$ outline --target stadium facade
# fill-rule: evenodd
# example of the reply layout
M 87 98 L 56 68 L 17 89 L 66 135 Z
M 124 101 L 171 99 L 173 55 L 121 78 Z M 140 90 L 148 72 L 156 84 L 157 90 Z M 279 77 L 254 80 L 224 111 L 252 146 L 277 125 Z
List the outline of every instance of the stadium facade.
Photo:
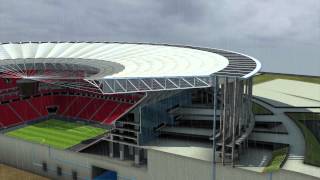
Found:
M 1 103 L 0 107 L 1 149 L 1 162 L 48 177 L 58 179 L 98 179 L 104 175 L 110 178 L 127 179 L 203 179 L 216 177 L 216 168 L 222 168 L 226 165 L 231 168 L 235 166 L 242 154 L 248 147 L 248 138 L 254 126 L 255 121 L 252 112 L 252 78 L 261 68 L 259 61 L 247 55 L 219 49 L 172 45 L 145 44 L 102 42 L 24 42 L 20 43 L 0 43 L 0 77 Z M 32 139 L 26 141 L 6 135 L 12 131 L 44 121 L 49 119 L 58 119 L 68 122 L 82 123 L 105 129 L 105 133 L 62 150 L 44 142 L 39 144 Z M 201 154 L 201 147 L 212 147 L 210 153 Z M 197 143 L 202 145 L 197 150 L 191 150 Z M 187 166 L 184 173 L 180 172 L 181 166 Z M 185 149 L 179 150 L 179 146 L 191 148 Z M 224 172 L 224 176 L 230 177 Z

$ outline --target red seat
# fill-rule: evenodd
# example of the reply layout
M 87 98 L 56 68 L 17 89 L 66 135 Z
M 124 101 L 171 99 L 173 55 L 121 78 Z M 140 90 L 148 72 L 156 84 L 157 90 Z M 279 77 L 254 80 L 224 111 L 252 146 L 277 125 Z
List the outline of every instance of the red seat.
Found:
M 89 97 L 79 97 L 74 101 L 73 100 L 72 104 L 70 104 L 70 106 L 64 114 L 64 115 L 72 117 L 77 115 L 83 110 L 90 101 L 91 98 Z
M 112 101 L 106 101 L 99 111 L 97 112 L 93 118 L 93 120 L 100 121 L 98 122 L 103 122 L 108 116 L 109 115 L 110 115 L 115 108 L 119 105 L 119 103 Z
M 42 117 L 48 115 L 47 107 L 54 106 L 58 106 L 57 114 L 59 115 L 84 119 L 91 120 L 106 124 L 110 124 L 125 114 L 133 105 L 126 101 L 138 101 L 144 94 L 130 94 L 108 95 L 108 97 L 113 97 L 113 101 L 109 100 L 92 97 L 69 95 L 55 95 L 47 94 L 45 93 L 58 92 L 56 93 L 65 92 L 83 93 L 82 91 L 70 89 L 57 89 L 53 90 L 47 89 L 40 92 L 47 95 L 43 96 L 32 97 L 26 100 L 20 99 L 18 91 L 16 95 L 12 93 L 6 96 L 1 96 L 0 101 L 6 101 L 16 99 L 18 100 L 5 105 L 0 105 L 0 127 L 7 127 Z M 16 80 L 13 80 L 12 83 L 7 84 L 0 80 L 0 90 L 5 89 L 4 93 L 9 92 L 4 88 L 16 88 Z
M 123 103 L 119 105 L 116 110 L 112 112 L 112 114 L 105 119 L 104 119 L 103 123 L 106 124 L 110 124 L 112 123 L 119 118 L 122 117 L 127 110 L 133 106 L 132 104 L 124 103 Z
M 80 118 L 84 119 L 93 120 L 91 119 L 90 119 L 99 108 L 103 105 L 106 100 L 102 99 L 93 99 L 79 115 Z
M 10 105 L 17 114 L 25 121 L 33 120 L 39 118 L 40 116 L 30 105 L 26 100 L 21 100 L 23 101 L 18 101 L 10 103 Z
M 18 118 L 20 117 L 16 116 L 16 114 L 6 105 L 0 105 L 0 115 L 1 113 L 0 119 L 1 123 L 3 126 L 8 127 L 22 123 L 24 122 Z
M 41 97 L 36 97 L 32 98 L 29 100 L 30 102 L 37 110 L 42 116 L 44 116 L 48 115 L 48 113 L 46 107 L 52 105 L 53 103 L 52 99 L 53 99 L 52 97 L 48 96 L 39 96 Z
M 57 113 L 61 115 L 65 112 L 67 108 L 75 97 L 74 96 L 70 96 L 56 95 L 58 96 L 54 96 L 53 103 L 51 104 L 58 106 L 58 111 Z

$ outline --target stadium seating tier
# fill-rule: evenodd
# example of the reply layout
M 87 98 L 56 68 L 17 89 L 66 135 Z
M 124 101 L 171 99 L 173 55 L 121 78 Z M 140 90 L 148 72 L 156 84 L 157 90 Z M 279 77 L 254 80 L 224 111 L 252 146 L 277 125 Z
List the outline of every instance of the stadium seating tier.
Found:
M 26 122 L 48 116 L 49 114 L 47 108 L 50 107 L 56 107 L 57 109 L 56 114 L 64 117 L 80 119 L 93 121 L 104 124 L 110 124 L 117 120 L 129 110 L 135 104 L 129 103 L 125 100 L 118 100 L 120 101 L 106 99 L 86 96 L 64 95 L 50 95 L 31 97 L 27 99 L 19 98 L 18 100 L 10 101 L 4 104 L 0 104 L 0 127 L 8 127 L 17 125 Z

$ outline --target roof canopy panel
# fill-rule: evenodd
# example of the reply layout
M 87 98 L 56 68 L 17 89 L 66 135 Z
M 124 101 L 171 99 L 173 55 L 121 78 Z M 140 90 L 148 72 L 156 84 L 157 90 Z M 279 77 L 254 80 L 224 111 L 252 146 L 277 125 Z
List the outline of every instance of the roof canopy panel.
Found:
M 60 60 L 73 59 L 73 61 L 77 59 L 84 59 L 88 61 L 86 64 L 95 64 L 97 60 L 112 62 L 120 64 L 125 68 L 121 71 L 113 74 L 107 74 L 101 79 L 127 78 L 138 77 L 136 78 L 159 77 L 192 76 L 208 76 L 225 68 L 228 64 L 228 59 L 218 54 L 194 49 L 159 45 L 135 44 L 105 43 L 28 43 L 26 44 L 2 44 L 0 52 L 2 52 L 1 59 L 26 59 L 26 63 L 32 62 L 34 58 L 41 59 L 50 64 L 53 60 L 56 64 Z
M 68 79 L 68 76 L 64 77 L 60 76 L 58 71 L 61 66 L 65 70 L 69 68 L 75 71 L 79 68 L 80 73 L 72 73 L 72 78 L 77 79 L 77 74 L 81 74 L 78 79 L 82 78 L 95 86 L 100 88 L 104 92 L 129 92 L 139 91 L 176 89 L 206 87 L 211 86 L 210 77 L 214 75 L 244 78 L 250 77 L 260 69 L 260 63 L 255 59 L 239 53 L 216 49 L 181 46 L 149 44 L 120 43 L 102 42 L 26 42 L 24 43 L 6 43 L 0 44 L 0 70 L 2 74 L 11 75 L 15 77 L 35 79 L 53 79 L 55 78 Z M 41 75 L 29 73 L 35 70 L 42 73 Z M 51 77 L 49 72 L 55 72 Z M 40 67 L 40 70 L 34 69 Z M 95 69 L 94 74 L 92 69 Z

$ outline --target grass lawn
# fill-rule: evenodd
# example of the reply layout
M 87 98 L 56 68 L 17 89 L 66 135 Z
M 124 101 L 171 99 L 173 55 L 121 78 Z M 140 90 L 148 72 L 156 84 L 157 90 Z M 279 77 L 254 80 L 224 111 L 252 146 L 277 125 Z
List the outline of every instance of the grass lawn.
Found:
M 305 157 L 304 162 L 311 165 L 318 166 L 320 167 L 320 143 L 314 135 L 311 130 L 309 130 L 305 124 L 304 125 L 303 121 L 314 120 L 312 121 L 316 120 L 320 121 L 320 113 L 313 113 L 309 112 L 307 113 L 291 112 L 287 112 L 286 115 L 292 119 L 298 126 L 300 128 L 304 135 L 306 146 Z
M 263 73 L 260 75 L 254 76 L 253 80 L 253 84 L 257 84 L 269 81 L 276 79 L 281 79 L 294 80 L 298 81 L 307 82 L 318 84 L 320 84 L 320 77 L 311 76 L 295 75 L 286 74 L 268 73 Z
M 288 147 L 284 147 L 286 148 L 283 148 L 276 150 L 272 152 L 272 157 L 271 161 L 270 161 L 268 166 L 266 166 L 263 170 L 264 173 L 268 173 L 278 171 L 281 167 L 281 166 L 284 162 L 288 154 Z
M 31 125 L 15 130 L 6 133 L 7 136 L 9 136 L 25 140 L 47 145 L 51 146 L 58 149 L 65 149 L 73 146 L 80 143 L 81 141 L 89 139 L 97 136 L 103 134 L 106 130 L 101 128 L 97 128 L 89 125 L 84 125 L 80 123 L 73 122 L 69 122 L 53 119 L 48 120 L 44 121 Z
M 259 104 L 258 104 L 254 102 L 252 102 L 252 109 L 254 114 L 257 115 L 273 115 L 273 113 L 269 110 Z

